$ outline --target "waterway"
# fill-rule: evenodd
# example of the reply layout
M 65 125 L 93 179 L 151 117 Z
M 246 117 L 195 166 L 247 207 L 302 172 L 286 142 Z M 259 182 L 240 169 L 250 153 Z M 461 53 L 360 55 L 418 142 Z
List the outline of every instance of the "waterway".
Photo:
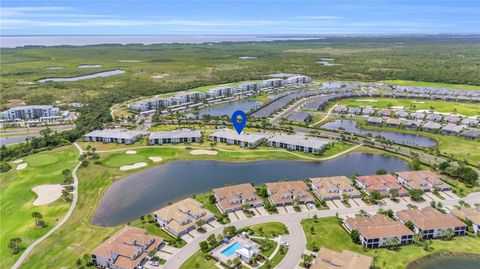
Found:
M 117 69 L 118 70 L 115 70 L 100 72 L 87 75 L 79 76 L 75 77 L 57 78 L 46 78 L 38 80 L 37 82 L 41 83 L 48 82 L 67 82 L 83 80 L 87 79 L 91 79 L 99 77 L 105 77 L 122 74 L 126 71 Z

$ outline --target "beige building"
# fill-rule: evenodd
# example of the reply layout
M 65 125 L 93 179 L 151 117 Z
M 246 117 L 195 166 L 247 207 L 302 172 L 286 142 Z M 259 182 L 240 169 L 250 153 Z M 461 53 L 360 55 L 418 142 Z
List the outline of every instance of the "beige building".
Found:
M 442 191 L 446 190 L 450 190 L 449 185 L 445 183 L 441 180 L 437 174 L 432 171 L 428 170 L 421 170 L 419 171 L 413 171 L 397 172 L 396 176 L 399 182 L 408 189 L 420 189 L 426 192 L 432 191 L 435 189 Z
M 365 255 L 346 250 L 342 250 L 342 252 L 336 252 L 332 250 L 322 247 L 317 254 L 315 259 L 310 269 L 370 269 L 373 263 L 373 258 Z
M 344 176 L 334 176 L 332 177 L 327 177 L 311 178 L 311 185 L 314 192 L 319 199 L 325 200 L 329 200 L 342 199 L 342 195 L 346 195 L 351 198 L 360 198 L 361 196 L 359 191 L 353 187 L 352 181 L 348 177 Z
M 158 222 L 163 229 L 175 236 L 181 236 L 195 229 L 195 223 L 201 219 L 202 219 L 207 223 L 214 220 L 214 215 L 205 209 L 204 208 L 201 203 L 191 198 L 187 198 L 168 206 L 158 210 L 153 213 L 157 222 Z
M 480 234 L 480 212 L 478 209 L 469 207 L 464 207 L 460 209 L 454 208 L 451 210 L 452 214 L 459 218 L 466 220 L 468 220 L 472 222 L 472 226 L 475 234 Z
M 401 222 L 405 224 L 409 221 L 414 224 L 414 229 L 415 233 L 423 233 L 423 239 L 429 239 L 439 237 L 441 237 L 446 231 L 450 230 L 456 235 L 465 235 L 466 229 L 466 224 L 462 222 L 452 215 L 448 214 L 444 214 L 437 210 L 431 207 L 427 207 L 420 209 L 407 209 L 399 211 L 395 213 L 396 218 Z
M 213 189 L 214 194 L 219 208 L 223 213 L 233 212 L 235 211 L 242 210 L 242 205 L 245 204 L 255 207 L 262 206 L 263 202 L 261 198 L 256 194 L 256 190 L 250 183 L 245 183 L 236 185 Z
M 310 194 L 308 186 L 302 181 L 282 181 L 284 182 L 266 183 L 266 187 L 268 192 L 269 198 L 273 204 L 278 205 L 286 205 L 293 204 L 296 199 L 300 203 L 314 203 L 314 197 Z
M 146 234 L 146 232 L 142 229 L 134 227 L 126 226 L 95 248 L 91 253 L 92 262 L 98 267 L 117 269 L 133 269 L 142 264 L 147 260 L 147 254 L 149 251 L 159 249 L 164 243 L 162 238 Z

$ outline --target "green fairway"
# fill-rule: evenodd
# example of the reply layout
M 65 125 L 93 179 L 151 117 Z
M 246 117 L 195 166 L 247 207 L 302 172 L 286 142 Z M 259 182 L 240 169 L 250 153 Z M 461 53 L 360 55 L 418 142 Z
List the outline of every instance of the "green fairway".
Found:
M 41 153 L 35 155 L 29 156 L 25 158 L 24 159 L 25 162 L 32 166 L 39 167 L 48 165 L 53 164 L 59 160 L 57 156 L 55 154 L 47 153 Z
M 399 251 L 392 251 L 384 248 L 378 249 L 370 249 L 365 251 L 361 246 L 353 243 L 349 235 L 340 225 L 335 217 L 320 218 L 316 221 L 313 219 L 302 220 L 302 224 L 307 240 L 307 250 L 313 250 L 315 245 L 318 248 L 325 247 L 336 251 L 349 250 L 370 256 L 375 257 L 374 263 L 378 268 L 387 269 L 404 269 L 407 264 L 416 259 L 423 256 L 444 251 L 449 252 L 454 252 L 475 253 L 480 254 L 480 237 L 458 237 L 451 241 L 445 241 L 437 239 L 433 240 L 432 251 L 424 251 L 421 247 L 414 245 L 402 246 Z M 314 233 L 311 232 L 311 227 L 314 227 Z
M 55 225 L 66 213 L 70 204 L 60 199 L 48 205 L 38 206 L 33 206 L 32 202 L 36 199 L 36 195 L 31 190 L 32 187 L 44 184 L 56 184 L 63 183 L 63 179 L 62 170 L 67 169 L 72 170 L 77 161 L 78 153 L 72 146 L 55 149 L 57 150 L 37 154 L 24 158 L 24 161 L 30 164 L 23 170 L 19 171 L 15 170 L 15 163 L 12 170 L 0 176 L 0 209 L 1 215 L 0 222 L 1 226 L 0 247 L 0 268 L 9 268 L 19 256 L 19 254 L 13 256 L 7 247 L 10 239 L 19 236 L 22 240 L 22 249 L 24 249 L 34 241 L 43 235 Z M 40 212 L 46 225 L 45 227 L 36 227 L 34 218 L 31 216 L 34 211 Z
M 435 87 L 439 87 L 450 88 L 459 89 L 476 90 L 480 90 L 480 86 L 469 85 L 461 84 L 448 84 L 444 83 L 426 82 L 419 81 L 403 80 L 385 80 L 381 81 L 378 82 L 381 82 L 395 85 L 408 86 L 414 86 Z
M 105 161 L 103 162 L 106 166 L 115 168 L 131 164 L 138 162 L 142 162 L 146 160 L 147 159 L 144 155 L 136 154 L 127 154 L 123 152 L 122 153 L 118 153 L 114 155 L 112 155 L 105 159 Z
M 473 103 L 446 102 L 444 101 L 404 99 L 384 98 L 373 98 L 367 97 L 369 98 L 343 99 L 337 102 L 340 103 L 338 104 L 350 107 L 361 107 L 370 106 L 374 108 L 379 108 L 404 107 L 410 111 L 421 110 L 431 110 L 444 113 L 458 113 L 467 116 L 471 116 L 480 115 L 480 105 Z

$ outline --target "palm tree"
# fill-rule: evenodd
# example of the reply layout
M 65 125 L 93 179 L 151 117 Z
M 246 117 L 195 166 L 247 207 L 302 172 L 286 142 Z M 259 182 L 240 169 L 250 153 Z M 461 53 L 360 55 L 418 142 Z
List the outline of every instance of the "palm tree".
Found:
M 43 217 L 43 215 L 39 212 L 36 211 L 32 213 L 32 217 L 36 219 L 35 220 L 37 226 L 41 226 L 41 220 Z
M 418 233 L 413 236 L 413 240 L 416 244 L 420 244 L 422 242 L 423 238 L 423 236 L 424 236 L 422 232 L 420 232 Z
M 199 219 L 195 224 L 197 227 L 197 229 L 202 229 L 203 227 L 204 224 L 205 226 L 205 220 L 203 219 Z
M 12 250 L 12 254 L 17 254 L 20 250 L 20 245 L 22 241 L 22 239 L 18 237 L 17 237 L 9 240 L 9 242 L 8 247 Z

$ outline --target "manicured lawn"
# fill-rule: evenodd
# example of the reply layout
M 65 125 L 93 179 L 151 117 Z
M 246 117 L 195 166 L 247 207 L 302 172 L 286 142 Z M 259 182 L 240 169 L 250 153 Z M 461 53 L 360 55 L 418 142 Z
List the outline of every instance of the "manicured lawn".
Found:
M 367 97 L 369 98 L 343 99 L 338 102 L 339 104 L 350 107 L 359 107 L 370 106 L 376 108 L 389 108 L 393 106 L 401 106 L 411 111 L 420 110 L 433 110 L 437 112 L 448 113 L 458 113 L 463 115 L 468 116 L 480 115 L 480 108 L 479 104 L 471 103 L 449 102 L 443 101 L 412 99 L 379 98 L 373 98 Z M 375 100 L 375 102 L 371 102 L 370 100 Z
M 277 244 L 276 243 L 275 241 L 270 240 L 266 239 L 262 239 L 254 238 L 252 240 L 263 246 L 264 245 L 269 246 L 266 248 L 261 250 L 261 254 L 265 257 L 270 257 L 275 249 Z
M 279 250 L 270 261 L 271 267 L 271 268 L 275 268 L 275 266 L 279 264 L 283 259 L 286 255 L 288 251 L 288 248 L 284 248 L 283 254 L 281 250 Z M 264 265 L 259 268 L 264 269 L 267 267 Z
M 317 223 L 312 219 L 303 220 L 302 224 L 307 240 L 307 249 L 313 251 L 314 241 L 318 248 L 325 247 L 336 251 L 340 251 L 344 249 L 349 250 L 370 256 L 375 257 L 375 265 L 380 268 L 403 269 L 410 262 L 420 257 L 434 253 L 445 251 L 448 252 L 457 252 L 476 253 L 480 254 L 480 237 L 458 237 L 451 241 L 433 240 L 432 251 L 425 251 L 419 246 L 414 245 L 402 246 L 399 251 L 392 251 L 384 248 L 378 249 L 371 249 L 366 251 L 359 245 L 353 243 L 349 235 L 340 225 L 334 216 L 329 218 L 319 218 Z M 314 235 L 309 231 L 312 226 L 315 228 Z
M 267 222 L 269 223 L 265 223 L 249 226 L 249 228 L 254 232 L 253 235 L 256 236 L 260 236 L 270 238 L 275 237 L 279 235 L 286 234 L 288 234 L 288 230 L 284 224 L 283 223 L 275 222 Z
M 122 166 L 132 164 L 138 162 L 143 162 L 148 159 L 144 156 L 139 154 L 135 154 L 117 153 L 118 154 L 111 155 L 103 161 L 103 164 L 109 167 L 117 168 Z
M 12 169 L 6 173 L 0 175 L 0 210 L 1 214 L 0 221 L 1 232 L 0 241 L 0 268 L 7 268 L 11 266 L 19 256 L 19 254 L 13 256 L 8 248 L 8 243 L 11 238 L 18 237 L 22 239 L 21 247 L 24 249 L 34 241 L 43 235 L 55 225 L 66 213 L 70 204 L 60 199 L 48 205 L 38 206 L 33 206 L 32 202 L 36 199 L 36 195 L 31 190 L 32 187 L 44 184 L 54 184 L 63 183 L 63 179 L 62 170 L 67 169 L 72 170 L 77 161 L 78 155 L 77 151 L 72 146 L 55 149 L 57 150 L 41 153 L 23 158 L 29 165 L 23 170 L 17 171 L 15 168 L 18 164 L 12 164 Z M 34 218 L 31 216 L 34 211 L 40 212 L 46 225 L 45 227 L 36 227 Z
M 417 81 L 401 80 L 384 80 L 382 81 L 378 81 L 381 82 L 395 85 L 408 86 L 422 86 L 437 87 L 441 87 L 458 89 L 479 90 L 480 90 L 480 86 L 467 85 L 461 84 L 448 84 L 444 83 L 426 82 Z
M 141 218 L 131 222 L 130 221 L 130 225 L 144 229 L 150 234 L 161 237 L 162 238 L 167 241 L 173 240 L 175 239 L 174 237 L 158 227 L 153 223 L 149 223 L 146 217 L 145 216 L 145 220 L 142 222 Z M 171 246 L 175 247 L 180 248 L 184 246 L 186 242 L 182 240 L 180 240 L 174 245 Z
M 201 203 L 204 207 L 206 209 L 211 212 L 215 215 L 217 216 L 222 215 L 222 214 L 216 205 L 217 204 L 211 203 L 209 199 L 210 195 L 213 195 L 213 192 L 209 191 L 209 192 L 194 195 L 194 199 L 195 199 Z
M 194 268 L 201 269 L 208 269 L 217 268 L 215 265 L 216 261 L 212 259 L 208 260 L 207 261 L 204 255 L 201 251 L 197 251 L 191 256 L 181 265 L 180 269 L 190 269 Z

